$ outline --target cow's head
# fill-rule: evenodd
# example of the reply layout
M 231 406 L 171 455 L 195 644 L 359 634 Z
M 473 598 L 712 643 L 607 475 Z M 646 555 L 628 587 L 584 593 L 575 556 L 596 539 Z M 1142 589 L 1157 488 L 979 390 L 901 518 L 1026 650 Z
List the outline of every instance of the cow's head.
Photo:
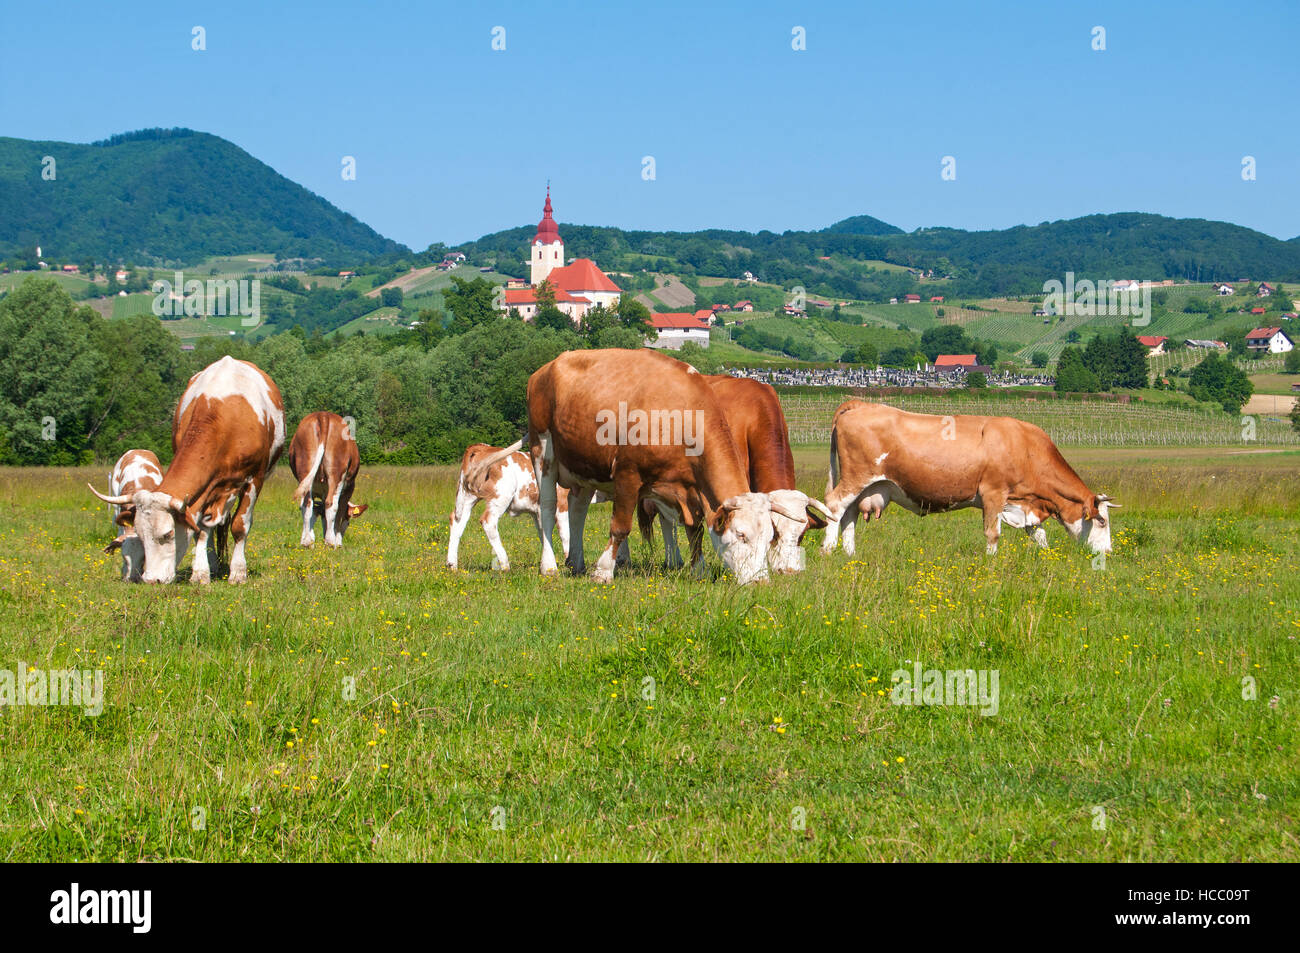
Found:
M 143 569 L 140 575 L 140 581 L 152 583 L 169 583 L 175 580 L 177 565 L 185 554 L 188 530 L 198 530 L 190 522 L 183 501 L 166 493 L 150 490 L 140 490 L 131 495 L 109 497 L 90 487 L 91 491 L 104 502 L 119 506 L 133 506 L 135 536 L 143 550 Z
M 765 581 L 768 577 L 767 554 L 774 534 L 771 503 L 766 494 L 749 492 L 735 496 L 725 501 L 715 514 L 710 530 L 716 547 L 724 563 L 742 585 L 757 581 Z
M 1112 551 L 1110 509 L 1121 506 L 1106 495 L 1095 495 L 1083 504 L 1080 520 L 1075 523 L 1066 523 L 1067 528 L 1076 540 L 1089 546 L 1094 553 L 1107 554 Z
M 786 489 L 771 491 L 767 495 L 770 501 L 774 534 L 769 555 L 769 565 L 773 572 L 784 574 L 801 572 L 805 567 L 804 553 L 801 546 L 804 534 L 811 528 L 822 528 L 826 526 L 829 514 L 824 505 L 797 490 Z
M 131 531 L 115 538 L 103 551 L 109 554 L 120 550 L 122 558 L 122 581 L 136 583 L 141 582 L 144 564 L 144 549 L 139 537 Z

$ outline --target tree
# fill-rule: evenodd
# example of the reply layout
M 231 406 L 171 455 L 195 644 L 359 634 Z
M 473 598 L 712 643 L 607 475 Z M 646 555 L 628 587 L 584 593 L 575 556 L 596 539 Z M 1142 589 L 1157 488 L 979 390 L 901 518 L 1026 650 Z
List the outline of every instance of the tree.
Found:
M 548 328 L 559 331 L 573 328 L 573 323 L 571 318 L 558 308 L 554 289 L 548 279 L 544 279 L 535 291 L 537 303 L 537 312 L 533 323 L 539 328 Z
M 1284 363 L 1285 372 L 1291 374 L 1300 374 L 1300 348 L 1295 348 L 1287 352 Z
M 496 290 L 490 282 L 480 276 L 468 281 L 458 276 L 451 276 L 452 287 L 443 291 L 444 304 L 453 316 L 450 329 L 453 334 L 462 334 L 479 325 L 496 320 L 498 313 L 495 304 Z
M 1247 376 L 1232 360 L 1211 354 L 1193 369 L 1189 377 L 1189 393 L 1199 401 L 1218 403 L 1230 414 L 1237 414 L 1252 394 L 1255 388 Z
M 1085 365 L 1082 352 L 1077 347 L 1065 347 L 1058 360 L 1055 391 L 1065 393 L 1095 393 L 1102 389 L 1097 376 Z
M 29 278 L 0 302 L 0 425 L 5 433 L 0 446 L 0 460 L 21 464 L 67 464 L 89 462 L 87 440 L 99 376 L 106 366 L 104 356 L 94 347 L 90 331 L 99 318 L 89 307 L 76 307 L 70 296 L 51 279 Z
M 656 336 L 651 325 L 651 316 L 649 310 L 632 295 L 622 294 L 614 310 L 618 316 L 619 323 L 628 328 L 638 331 L 646 337 Z
M 978 390 L 987 389 L 988 384 L 986 375 L 983 372 L 975 371 L 966 375 L 966 381 L 965 385 L 967 389 Z
M 381 290 L 380 297 L 382 306 L 389 307 L 400 308 L 404 299 L 404 294 L 401 288 L 395 287 L 386 287 Z
M 1050 359 L 1048 354 L 1043 351 L 1035 351 L 1032 355 L 1031 360 L 1032 366 L 1036 368 L 1046 368 Z

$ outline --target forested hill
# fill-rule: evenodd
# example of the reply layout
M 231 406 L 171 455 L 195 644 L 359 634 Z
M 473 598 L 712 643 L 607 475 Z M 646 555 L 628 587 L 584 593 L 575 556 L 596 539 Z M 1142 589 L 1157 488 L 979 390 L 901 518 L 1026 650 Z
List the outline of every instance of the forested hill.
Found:
M 868 215 L 849 218 L 820 231 L 752 232 L 713 230 L 694 232 L 656 232 L 560 224 L 569 255 L 592 257 L 607 271 L 633 272 L 645 268 L 685 275 L 712 275 L 738 278 L 748 271 L 761 281 L 803 285 L 811 292 L 867 299 L 885 299 L 912 290 L 914 276 L 884 267 L 882 262 L 953 278 L 948 291 L 954 295 L 995 295 L 1039 292 L 1047 279 L 1063 280 L 1066 272 L 1095 279 L 1177 279 L 1199 281 L 1247 279 L 1300 280 L 1300 241 L 1283 241 L 1238 225 L 1197 219 L 1176 219 L 1147 213 L 1117 213 L 990 231 L 931 228 L 905 233 Z M 459 248 L 469 254 L 496 255 L 501 271 L 520 271 L 535 225 L 490 234 Z
M 220 137 L 184 129 L 156 129 L 124 134 L 91 145 L 0 137 L 0 258 L 19 255 L 38 243 L 45 255 L 68 261 L 132 262 L 139 264 L 193 263 L 210 256 L 263 251 L 286 257 L 319 257 L 331 262 L 351 262 L 405 249 Z

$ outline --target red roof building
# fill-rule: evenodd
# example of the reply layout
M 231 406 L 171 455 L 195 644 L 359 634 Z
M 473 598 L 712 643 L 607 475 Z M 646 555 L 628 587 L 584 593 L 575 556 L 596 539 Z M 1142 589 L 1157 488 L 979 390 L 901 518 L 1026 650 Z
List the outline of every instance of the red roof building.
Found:
M 934 363 L 935 368 L 946 367 L 972 367 L 977 366 L 977 356 L 973 354 L 965 354 L 963 355 L 938 355 Z
M 919 303 L 921 299 L 919 294 L 907 294 L 903 297 L 906 303 Z

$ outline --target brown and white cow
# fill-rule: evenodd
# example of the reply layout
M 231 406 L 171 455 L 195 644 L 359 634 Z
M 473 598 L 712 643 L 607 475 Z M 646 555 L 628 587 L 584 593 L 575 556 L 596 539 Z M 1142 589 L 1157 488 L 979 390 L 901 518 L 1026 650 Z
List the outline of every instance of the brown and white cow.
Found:
M 122 454 L 110 474 L 109 494 L 116 497 L 133 497 L 138 490 L 156 490 L 163 478 L 161 466 L 154 452 L 144 449 L 131 449 Z M 132 503 L 112 506 L 118 536 L 104 549 L 105 554 L 121 550 L 123 581 L 140 582 L 144 564 L 144 546 L 134 530 L 135 508 Z
M 1042 429 L 1029 423 L 1008 417 L 918 414 L 864 401 L 848 401 L 838 408 L 833 419 L 826 503 L 832 517 L 822 548 L 827 554 L 835 548 L 838 530 L 843 533 L 845 552 L 854 554 L 854 528 L 859 514 L 879 518 L 891 501 L 919 515 L 971 507 L 982 509 L 988 553 L 995 553 L 1002 524 L 1023 529 L 1041 546 L 1048 544 L 1042 523 L 1051 518 L 1060 521 L 1075 539 L 1101 554 L 1111 550 L 1109 509 L 1120 505 L 1089 490 Z
M 549 536 L 557 514 L 557 486 L 569 488 L 570 563 L 576 573 L 585 570 L 582 542 L 587 507 L 597 489 L 614 500 L 609 542 L 591 575 L 599 582 L 612 581 L 618 552 L 630 529 L 638 507 L 648 500 L 667 509 L 688 528 L 693 557 L 699 553 L 705 528 L 724 562 L 742 584 L 768 578 L 767 554 L 773 534 L 771 497 L 751 490 L 724 414 L 707 381 L 692 367 L 658 352 L 606 349 L 565 352 L 533 374 L 528 383 L 529 446 L 539 481 L 543 575 L 558 571 Z
M 292 498 L 302 511 L 303 525 L 300 542 L 303 547 L 311 547 L 315 541 L 314 524 L 317 515 L 321 518 L 326 545 L 337 548 L 342 546 L 344 534 L 352 518 L 361 515 L 369 505 L 351 503 L 360 464 L 359 453 L 355 438 L 344 418 L 330 412 L 314 412 L 302 418 L 289 447 L 289 464 L 295 479 L 299 482 Z
M 493 569 L 510 570 L 509 558 L 502 545 L 497 526 L 502 515 L 518 516 L 526 514 L 531 515 L 540 532 L 540 493 L 530 456 L 520 451 L 522 441 L 504 449 L 482 444 L 470 445 L 462 457 L 454 508 L 450 516 L 450 534 L 446 564 L 453 569 L 458 568 L 459 543 L 476 504 L 481 500 L 487 505 L 480 521 L 494 554 Z M 557 491 L 558 526 L 564 555 L 568 560 L 570 545 L 568 510 L 568 491 L 561 487 Z
M 209 533 L 228 524 L 234 542 L 228 581 L 241 584 L 247 577 L 245 546 L 255 504 L 266 477 L 282 451 L 285 438 L 284 410 L 280 392 L 272 380 L 256 365 L 225 356 L 192 377 L 175 410 L 173 429 L 174 459 L 156 490 L 139 490 L 132 495 L 106 496 L 91 488 L 97 497 L 115 505 L 135 506 L 134 526 L 145 550 L 143 582 L 168 583 L 175 579 L 179 554 L 178 536 L 191 532 L 196 540 L 191 582 L 208 583 L 211 577 L 207 551 Z
M 808 529 L 825 527 L 828 519 L 822 504 L 797 490 L 793 455 L 789 440 L 787 424 L 775 389 L 763 382 L 729 375 L 704 375 L 724 413 L 751 490 L 768 494 L 772 502 L 773 538 L 769 559 L 770 570 L 779 573 L 795 573 L 804 570 L 803 538 Z M 673 569 L 682 565 L 682 557 L 677 546 L 675 524 L 671 513 L 665 508 L 658 512 L 665 546 L 666 565 Z M 643 533 L 648 535 L 650 521 L 656 511 L 647 503 L 638 514 Z

